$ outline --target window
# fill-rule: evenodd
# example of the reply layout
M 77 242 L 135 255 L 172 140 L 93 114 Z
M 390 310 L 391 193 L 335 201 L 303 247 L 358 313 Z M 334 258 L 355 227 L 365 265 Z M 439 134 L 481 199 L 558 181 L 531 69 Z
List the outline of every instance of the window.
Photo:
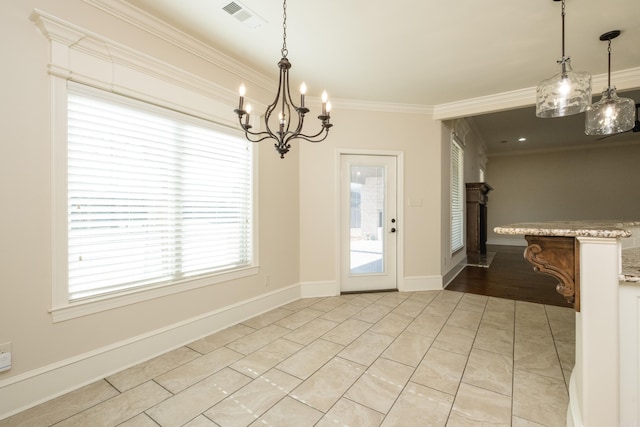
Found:
M 67 95 L 67 206 L 68 302 L 173 284 L 253 266 L 253 172 L 251 143 L 224 131 L 212 123 L 125 97 L 70 83 Z
M 462 145 L 454 135 L 451 141 L 451 252 L 452 254 L 464 247 L 464 170 L 463 164 L 464 160 L 464 154 Z

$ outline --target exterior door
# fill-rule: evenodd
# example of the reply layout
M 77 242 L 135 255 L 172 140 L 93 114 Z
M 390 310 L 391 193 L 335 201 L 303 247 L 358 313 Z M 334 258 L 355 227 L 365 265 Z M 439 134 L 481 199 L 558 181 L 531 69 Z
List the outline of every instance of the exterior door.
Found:
M 397 234 L 400 225 L 396 216 L 397 208 L 397 160 L 396 156 L 372 155 L 345 155 L 340 155 L 341 169 L 340 196 L 340 275 L 342 292 L 350 292 L 397 289 Z

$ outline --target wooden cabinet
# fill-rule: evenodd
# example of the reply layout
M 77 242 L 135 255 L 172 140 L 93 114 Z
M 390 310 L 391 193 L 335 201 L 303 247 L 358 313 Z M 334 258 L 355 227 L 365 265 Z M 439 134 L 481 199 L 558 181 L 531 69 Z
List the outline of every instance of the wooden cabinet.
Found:
M 489 184 L 482 182 L 477 183 L 466 183 L 466 213 L 467 225 L 466 248 L 468 254 L 486 253 L 487 227 L 487 213 L 488 193 L 493 189 Z

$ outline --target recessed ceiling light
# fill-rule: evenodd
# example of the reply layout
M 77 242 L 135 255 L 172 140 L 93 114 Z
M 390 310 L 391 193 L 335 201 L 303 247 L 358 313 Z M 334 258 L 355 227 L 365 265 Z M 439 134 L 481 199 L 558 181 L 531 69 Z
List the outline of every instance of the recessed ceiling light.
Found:
M 525 142 L 527 139 L 525 137 L 521 137 L 517 140 L 520 142 Z

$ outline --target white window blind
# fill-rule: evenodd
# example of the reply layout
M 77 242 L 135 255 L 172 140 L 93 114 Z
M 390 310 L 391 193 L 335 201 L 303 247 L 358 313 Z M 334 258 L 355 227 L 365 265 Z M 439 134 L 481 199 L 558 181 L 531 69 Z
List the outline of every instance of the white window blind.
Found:
M 252 199 L 252 162 L 251 143 L 222 132 L 212 123 L 116 95 L 70 84 L 68 95 L 68 273 L 69 297 L 71 301 L 135 288 L 171 284 L 204 275 L 252 265 Z
M 464 193 L 463 154 L 463 150 L 460 144 L 452 137 L 451 146 L 451 252 L 453 253 L 464 247 Z

